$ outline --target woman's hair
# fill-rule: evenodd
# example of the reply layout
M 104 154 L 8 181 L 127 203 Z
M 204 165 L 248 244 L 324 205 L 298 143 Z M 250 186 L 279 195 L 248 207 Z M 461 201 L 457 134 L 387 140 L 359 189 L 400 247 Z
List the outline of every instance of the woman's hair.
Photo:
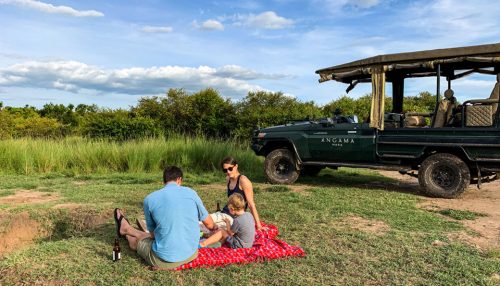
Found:
M 228 164 L 235 165 L 237 164 L 237 162 L 233 157 L 229 156 L 227 157 L 225 157 L 221 162 L 221 166 L 222 168 L 224 164 Z
M 239 193 L 235 193 L 231 195 L 228 200 L 228 207 L 236 211 L 239 211 L 244 209 L 245 207 L 245 201 L 242 195 L 238 194 Z

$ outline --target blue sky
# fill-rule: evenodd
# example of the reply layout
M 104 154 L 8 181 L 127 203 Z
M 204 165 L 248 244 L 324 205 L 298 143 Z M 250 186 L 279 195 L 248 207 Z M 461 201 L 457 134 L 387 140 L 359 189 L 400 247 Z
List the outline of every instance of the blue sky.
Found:
M 190 92 L 195 92 L 207 87 L 216 88 L 224 97 L 239 100 L 252 90 L 280 91 L 303 101 L 313 100 L 321 106 L 345 94 L 346 85 L 330 82 L 319 84 L 314 70 L 380 54 L 500 42 L 500 4 L 496 1 L 419 0 L 415 1 L 375 0 L 317 0 L 305 1 L 283 0 L 253 1 L 151 1 L 102 0 L 68 1 L 0 0 L 0 101 L 9 106 L 23 106 L 27 104 L 39 107 L 48 102 L 68 104 L 93 103 L 103 107 L 124 108 L 135 104 L 141 96 L 163 95 L 170 88 L 183 88 Z M 487 98 L 493 85 L 493 79 L 476 76 L 462 79 L 456 82 L 454 88 L 460 100 L 459 89 L 468 94 L 477 94 L 478 98 Z M 407 82 L 407 95 L 414 95 L 423 90 L 434 91 L 434 79 Z M 359 85 L 349 95 L 355 97 L 366 94 L 370 85 Z M 486 94 L 479 93 L 479 88 L 484 88 Z

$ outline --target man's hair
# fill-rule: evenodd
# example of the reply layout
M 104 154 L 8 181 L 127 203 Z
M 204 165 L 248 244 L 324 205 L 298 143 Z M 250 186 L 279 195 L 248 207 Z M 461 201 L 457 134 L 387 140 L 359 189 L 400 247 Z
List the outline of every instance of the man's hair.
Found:
M 243 210 L 245 207 L 245 201 L 242 195 L 238 194 L 239 193 L 235 193 L 231 195 L 228 200 L 228 207 L 234 209 L 232 210 L 238 211 Z
M 221 162 L 221 166 L 222 168 L 224 164 L 236 165 L 237 163 L 237 162 L 234 157 L 229 156 L 227 157 L 225 157 Z
M 166 166 L 163 173 L 163 182 L 165 183 L 176 180 L 177 178 L 181 178 L 183 177 L 183 173 L 181 169 L 179 167 L 175 166 Z

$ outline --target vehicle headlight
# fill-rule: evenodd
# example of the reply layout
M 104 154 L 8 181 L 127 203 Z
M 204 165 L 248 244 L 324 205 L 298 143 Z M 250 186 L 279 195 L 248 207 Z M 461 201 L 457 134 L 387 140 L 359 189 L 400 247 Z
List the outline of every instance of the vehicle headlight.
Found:
M 259 132 L 257 138 L 259 139 L 263 139 L 265 137 L 266 133 L 264 133 L 260 132 L 260 134 Z

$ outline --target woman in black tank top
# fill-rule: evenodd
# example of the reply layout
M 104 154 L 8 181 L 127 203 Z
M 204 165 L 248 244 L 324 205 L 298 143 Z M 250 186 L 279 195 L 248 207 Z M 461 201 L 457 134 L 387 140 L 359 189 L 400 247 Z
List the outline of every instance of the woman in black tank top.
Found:
M 246 202 L 245 210 L 248 206 L 249 211 L 253 216 L 255 220 L 256 229 L 260 230 L 262 228 L 259 216 L 256 207 L 254 200 L 254 196 L 253 187 L 251 181 L 245 176 L 240 174 L 238 170 L 238 165 L 235 159 L 231 157 L 227 157 L 222 160 L 221 164 L 223 172 L 226 174 L 227 184 L 227 193 L 228 197 L 234 193 L 238 193 L 242 195 Z M 229 214 L 228 206 L 226 205 L 222 211 L 223 212 Z

